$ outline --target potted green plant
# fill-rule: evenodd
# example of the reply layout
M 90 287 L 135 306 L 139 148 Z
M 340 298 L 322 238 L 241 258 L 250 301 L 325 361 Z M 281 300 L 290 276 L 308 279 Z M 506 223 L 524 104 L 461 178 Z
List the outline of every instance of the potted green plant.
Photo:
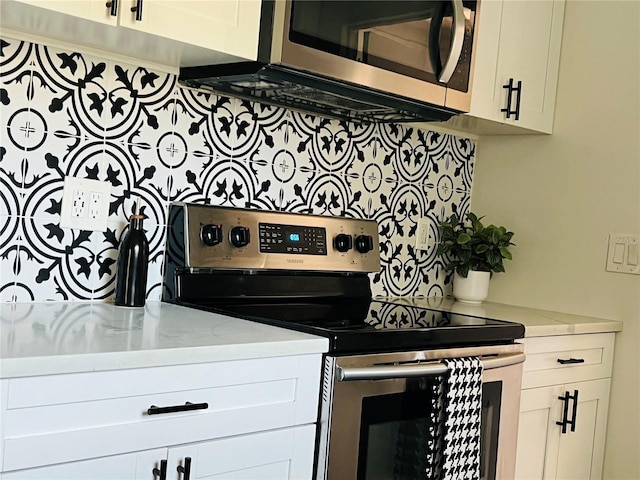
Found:
M 469 303 L 480 303 L 488 296 L 489 281 L 493 273 L 504 272 L 503 259 L 513 259 L 509 247 L 515 245 L 511 241 L 514 234 L 502 226 L 490 225 L 486 226 L 481 222 L 482 218 L 471 212 L 466 215 L 466 221 L 462 221 L 455 213 L 439 224 L 440 242 L 437 248 L 437 254 L 442 256 L 445 260 L 445 269 L 454 271 L 453 293 L 458 301 Z

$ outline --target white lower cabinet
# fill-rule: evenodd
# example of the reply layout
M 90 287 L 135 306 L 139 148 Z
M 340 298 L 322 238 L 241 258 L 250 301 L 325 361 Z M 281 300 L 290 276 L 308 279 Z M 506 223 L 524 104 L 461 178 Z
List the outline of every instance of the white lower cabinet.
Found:
M 63 479 L 67 480 L 108 479 L 190 480 L 203 479 L 308 479 L 312 477 L 321 364 L 321 354 L 140 369 L 3 379 L 2 430 L 2 480 Z
M 1 474 L 3 480 L 104 480 L 144 480 L 153 479 L 153 468 L 160 468 L 160 461 L 166 457 L 167 449 L 155 450 L 125 454 L 74 462 L 15 471 Z
M 168 474 L 167 479 L 184 478 L 176 474 L 178 467 L 186 468 L 186 463 L 190 464 L 190 480 L 212 479 L 310 479 L 312 475 L 315 435 L 315 426 L 303 426 L 194 444 L 169 449 L 168 460 Z
M 310 479 L 312 474 L 315 434 L 315 426 L 308 425 L 278 430 L 169 448 L 146 451 L 9 472 L 2 475 L 3 480 L 135 480 L 158 479 L 175 480 L 226 479 Z
M 614 339 L 614 333 L 530 338 L 524 340 L 527 357 L 524 367 L 520 414 L 516 469 L 516 480 L 548 479 L 575 480 L 600 479 L 602 474 Z M 582 380 L 569 383 L 569 379 Z

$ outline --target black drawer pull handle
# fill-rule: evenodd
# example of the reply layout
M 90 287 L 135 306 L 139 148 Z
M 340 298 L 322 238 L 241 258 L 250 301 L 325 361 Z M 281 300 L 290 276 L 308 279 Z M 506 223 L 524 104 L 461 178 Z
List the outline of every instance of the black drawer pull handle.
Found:
M 184 462 L 184 466 L 181 465 L 177 467 L 177 471 L 183 475 L 183 480 L 190 480 L 191 458 L 192 457 L 185 457 Z
M 166 480 L 167 468 L 167 460 L 161 460 L 160 465 L 160 469 L 156 468 L 155 467 L 152 471 L 153 476 L 154 474 L 154 478 L 159 476 L 159 480 Z
M 154 415 L 188 411 L 208 409 L 208 403 L 201 403 L 195 404 L 187 402 L 183 405 L 172 406 L 166 407 L 158 407 L 154 405 L 150 406 L 146 413 L 149 415 Z
M 563 365 L 568 364 L 580 364 L 585 362 L 586 361 L 582 358 L 578 358 L 560 359 L 561 358 L 557 359 L 557 362 Z

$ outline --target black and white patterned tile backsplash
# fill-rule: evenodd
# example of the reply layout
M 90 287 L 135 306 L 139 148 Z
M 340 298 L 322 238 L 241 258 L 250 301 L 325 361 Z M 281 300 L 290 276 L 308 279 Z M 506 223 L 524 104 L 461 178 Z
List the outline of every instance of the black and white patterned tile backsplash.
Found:
M 0 45 L 0 128 L 0 301 L 22 301 L 109 300 L 113 297 L 116 249 L 137 197 L 141 197 L 151 252 L 148 291 L 149 299 L 160 299 L 168 203 L 178 201 L 376 219 L 380 227 L 382 271 L 372 276 L 374 295 L 439 296 L 448 293 L 449 280 L 433 248 L 424 252 L 414 249 L 418 218 L 429 217 L 433 236 L 437 222 L 455 211 L 461 213 L 468 211 L 476 146 L 474 141 L 406 125 L 347 123 L 180 87 L 173 75 L 4 37 Z M 74 176 L 110 182 L 112 190 L 107 232 L 92 232 L 60 228 L 59 223 L 64 176 Z

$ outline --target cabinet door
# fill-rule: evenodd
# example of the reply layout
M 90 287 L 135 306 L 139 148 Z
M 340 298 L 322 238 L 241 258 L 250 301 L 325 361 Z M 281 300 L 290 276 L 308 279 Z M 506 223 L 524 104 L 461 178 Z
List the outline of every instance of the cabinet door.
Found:
M 256 61 L 257 55 L 261 0 L 18 0 L 14 1 L 1 0 L 3 27 L 36 34 L 76 44 L 105 50 L 170 66 L 189 66 L 245 60 Z M 116 1 L 117 11 L 113 13 L 111 6 Z
M 110 0 L 85 0 L 81 1 L 75 0 L 16 0 L 22 3 L 46 9 L 64 14 L 112 25 L 117 25 L 117 15 L 111 15 L 111 7 L 106 5 Z M 112 0 L 117 2 L 122 3 L 122 0 Z
M 576 420 L 575 432 L 568 432 L 560 436 L 556 475 L 557 479 L 593 480 L 601 478 L 602 472 L 610 383 L 610 378 L 564 385 L 564 389 L 572 394 L 578 390 L 578 403 L 575 420 Z
M 129 28 L 182 42 L 186 44 L 214 50 L 218 52 L 251 60 L 257 60 L 258 33 L 261 9 L 261 0 L 213 0 L 204 2 L 200 0 L 129 0 L 120 0 L 122 4 L 121 9 L 120 26 Z M 137 20 L 136 15 L 131 13 L 131 7 L 135 8 L 138 4 L 142 5 L 141 19 Z
M 602 472 L 610 380 L 609 378 L 554 386 L 522 390 L 521 401 L 516 468 L 516 479 L 523 480 L 545 479 L 572 480 L 595 480 L 601 478 Z M 566 433 L 562 434 L 562 429 L 556 422 L 562 420 L 564 402 L 557 397 L 563 397 L 565 392 L 574 395 L 575 391 L 579 392 L 575 420 L 575 432 L 568 427 Z M 573 413 L 573 400 L 569 400 L 568 417 L 570 421 Z
M 201 479 L 214 480 L 259 480 L 310 479 L 313 475 L 313 461 L 315 441 L 315 424 L 253 434 L 182 446 L 169 449 L 167 480 L 179 480 L 183 478 L 177 470 L 179 466 L 185 467 L 186 459 L 190 457 L 190 479 L 195 480 Z
M 503 123 L 511 124 L 542 132 L 551 133 L 555 101 L 564 8 L 564 0 L 533 0 L 511 1 L 487 1 L 481 4 L 480 21 L 474 76 L 471 115 Z M 516 86 L 518 81 L 522 82 L 519 105 L 519 119 L 515 120 L 514 114 L 509 118 L 500 110 L 507 107 L 508 91 L 505 87 L 511 78 Z M 511 99 L 510 109 L 515 109 L 518 95 L 515 91 Z
M 2 473 L 2 480 L 85 480 L 89 479 L 96 480 L 147 480 L 155 478 L 153 474 L 153 468 L 160 468 L 160 460 L 166 458 L 167 449 L 156 449 L 148 451 L 119 455 L 42 467 Z
M 559 428 L 555 423 L 562 418 L 562 404 L 557 397 L 565 392 L 562 386 L 553 386 L 526 390 L 521 391 L 521 397 L 516 466 L 516 479 L 525 480 L 538 480 L 555 478 L 559 441 Z

